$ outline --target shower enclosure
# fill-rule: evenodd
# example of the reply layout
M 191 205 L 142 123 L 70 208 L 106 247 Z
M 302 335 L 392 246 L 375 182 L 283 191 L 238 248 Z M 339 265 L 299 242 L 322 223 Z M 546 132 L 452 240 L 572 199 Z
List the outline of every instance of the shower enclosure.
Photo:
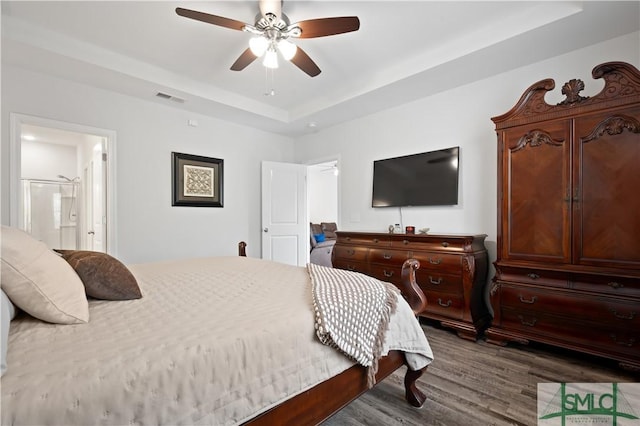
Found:
M 80 247 L 80 228 L 79 213 L 80 205 L 78 201 L 80 186 L 78 179 L 71 179 L 61 176 L 65 181 L 22 179 L 23 219 L 23 229 L 51 248 L 58 249 L 76 249 Z

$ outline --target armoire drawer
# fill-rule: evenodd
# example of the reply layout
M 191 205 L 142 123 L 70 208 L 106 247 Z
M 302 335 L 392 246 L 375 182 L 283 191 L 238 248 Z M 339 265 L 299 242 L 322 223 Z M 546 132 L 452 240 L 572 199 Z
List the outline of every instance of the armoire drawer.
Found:
M 618 296 L 629 296 L 637 298 L 640 304 L 640 278 L 616 277 L 596 275 L 579 274 L 574 277 L 571 287 L 577 290 L 602 293 Z
M 497 279 L 504 281 L 515 282 L 527 284 L 551 286 L 561 288 L 567 288 L 569 280 L 567 274 L 562 272 L 541 270 L 533 268 L 526 268 L 499 266 L 498 268 Z
M 544 289 L 540 289 L 530 286 L 522 286 L 502 284 L 500 289 L 502 306 L 520 310 L 543 312 L 554 315 L 558 315 L 580 321 L 599 322 L 618 324 L 629 327 L 634 327 L 640 330 L 640 305 L 630 301 L 611 297 L 564 291 Z
M 582 322 L 566 317 L 558 317 L 537 311 L 517 310 L 504 307 L 501 310 L 501 326 L 506 329 L 514 329 L 529 334 L 534 334 L 563 342 L 610 350 L 614 347 L 616 352 L 637 356 L 640 351 L 640 327 L 616 327 L 609 324 L 602 324 Z

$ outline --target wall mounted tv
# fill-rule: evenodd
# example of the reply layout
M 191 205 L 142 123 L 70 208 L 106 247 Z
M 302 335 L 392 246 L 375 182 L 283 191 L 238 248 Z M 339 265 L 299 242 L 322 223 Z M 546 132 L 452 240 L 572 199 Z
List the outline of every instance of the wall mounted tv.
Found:
M 459 146 L 445 149 L 398 157 L 374 161 L 373 174 L 373 188 L 372 207 L 434 206 L 458 205 L 459 155 Z

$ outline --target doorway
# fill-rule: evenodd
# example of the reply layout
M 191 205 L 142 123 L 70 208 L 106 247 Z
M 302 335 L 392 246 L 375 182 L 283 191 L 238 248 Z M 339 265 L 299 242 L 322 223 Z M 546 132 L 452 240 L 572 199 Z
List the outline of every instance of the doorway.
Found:
M 113 164 L 107 160 L 111 158 L 116 136 L 113 132 L 84 126 L 17 114 L 11 114 L 11 216 L 11 225 L 24 230 L 54 249 L 70 249 L 112 252 L 114 231 L 112 227 L 113 202 L 112 198 Z
M 309 219 L 311 223 L 332 222 L 339 224 L 338 189 L 339 176 L 338 159 L 334 159 L 308 165 L 308 206 Z

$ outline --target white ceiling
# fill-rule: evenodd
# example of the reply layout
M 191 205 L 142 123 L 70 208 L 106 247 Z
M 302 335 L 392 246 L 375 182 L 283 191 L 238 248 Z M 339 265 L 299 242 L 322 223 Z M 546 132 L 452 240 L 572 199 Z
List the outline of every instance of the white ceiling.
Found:
M 475 1 L 284 1 L 283 10 L 292 21 L 339 16 L 358 16 L 361 22 L 360 31 L 335 36 L 295 40 L 323 71 L 313 79 L 292 64 L 283 62 L 273 74 L 275 96 L 266 96 L 271 78 L 258 60 L 239 73 L 228 69 L 248 45 L 250 34 L 179 17 L 174 10 L 178 6 L 226 17 L 253 24 L 258 10 L 258 1 L 209 1 L 205 2 L 169 1 L 72 1 L 66 2 L 2 1 L 2 62 L 44 72 L 68 79 L 285 135 L 296 136 L 313 131 L 309 123 L 317 123 L 316 130 L 590 45 L 602 41 L 640 30 L 640 2 L 504 1 L 493 2 Z M 184 103 L 161 99 L 155 96 L 159 91 L 184 99 Z

